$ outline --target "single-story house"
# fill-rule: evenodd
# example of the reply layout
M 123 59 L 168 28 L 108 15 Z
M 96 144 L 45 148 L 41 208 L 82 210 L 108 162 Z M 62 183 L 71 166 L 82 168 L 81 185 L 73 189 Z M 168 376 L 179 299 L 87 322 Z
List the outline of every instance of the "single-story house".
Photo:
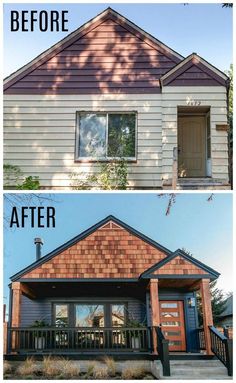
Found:
M 225 338 L 214 328 L 213 323 L 209 283 L 219 277 L 219 273 L 181 250 L 171 251 L 113 216 L 109 216 L 43 257 L 41 255 L 42 239 L 36 238 L 36 261 L 11 277 L 10 291 L 7 359 L 31 355 L 38 356 L 53 354 L 72 357 L 95 356 L 106 354 L 122 357 L 128 360 L 133 357 L 148 357 L 159 358 L 163 364 L 164 370 L 168 376 L 169 355 L 172 354 L 172 359 L 177 359 L 176 352 L 185 356 L 212 358 L 215 354 L 229 369 L 229 355 Z M 203 327 L 199 329 L 196 300 L 196 293 L 199 289 L 202 294 Z M 204 349 L 204 355 L 199 352 Z
M 90 175 L 99 172 L 101 165 L 114 159 L 124 158 L 128 164 L 128 187 L 132 189 L 230 189 L 228 176 L 227 101 L 229 79 L 224 73 L 195 53 L 184 57 L 109 7 L 103 12 L 54 45 L 4 80 L 4 160 L 6 164 L 19 166 L 25 176 L 38 176 L 42 189 L 67 189 L 74 186 L 73 177 L 81 181 Z
M 232 295 L 228 297 L 225 304 L 225 309 L 219 316 L 218 322 L 218 326 L 220 326 L 228 328 L 232 328 L 233 326 L 233 295 Z

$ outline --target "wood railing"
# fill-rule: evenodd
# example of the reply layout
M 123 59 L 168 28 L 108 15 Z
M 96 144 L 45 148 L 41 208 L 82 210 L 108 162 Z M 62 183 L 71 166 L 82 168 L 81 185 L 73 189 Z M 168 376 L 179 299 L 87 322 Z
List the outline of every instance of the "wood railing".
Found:
M 228 375 L 231 376 L 233 375 L 233 356 L 232 343 L 232 339 L 229 339 L 220 333 L 214 326 L 209 326 L 211 341 L 211 349 L 212 351 L 216 356 L 226 367 L 228 371 Z
M 156 327 L 157 341 L 158 354 L 162 364 L 163 372 L 163 376 L 170 376 L 170 367 L 169 348 L 169 341 L 166 339 L 165 338 L 163 333 L 160 327 Z
M 104 350 L 121 351 L 128 351 L 145 352 L 150 351 L 150 329 L 146 327 L 134 328 L 115 327 L 110 328 L 106 327 L 96 328 L 86 327 L 67 328 L 52 327 L 44 328 L 8 328 L 9 346 L 9 352 L 42 352 L 46 351 L 51 353 L 60 351 L 67 352 L 76 350 L 77 351 L 100 351 Z

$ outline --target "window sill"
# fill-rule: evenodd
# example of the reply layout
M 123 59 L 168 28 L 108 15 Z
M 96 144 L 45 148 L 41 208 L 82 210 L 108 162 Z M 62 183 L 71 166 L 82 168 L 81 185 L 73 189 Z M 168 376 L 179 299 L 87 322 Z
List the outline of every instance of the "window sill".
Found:
M 115 158 L 113 160 L 112 158 L 106 159 L 91 159 L 79 158 L 74 160 L 74 163 L 108 163 L 112 161 L 121 162 L 123 159 Z M 135 158 L 126 158 L 128 159 L 124 159 L 124 160 L 128 163 L 137 163 L 137 159 Z

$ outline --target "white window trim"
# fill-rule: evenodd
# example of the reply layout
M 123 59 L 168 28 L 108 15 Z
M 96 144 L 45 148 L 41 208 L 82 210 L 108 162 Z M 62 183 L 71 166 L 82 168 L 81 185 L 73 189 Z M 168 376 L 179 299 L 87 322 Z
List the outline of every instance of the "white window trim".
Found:
M 75 152 L 75 161 L 84 162 L 107 162 L 115 160 L 120 161 L 118 160 L 124 159 L 131 162 L 137 160 L 137 145 L 138 139 L 137 141 L 138 121 L 138 112 L 133 110 L 129 111 L 108 111 L 110 112 L 98 110 L 100 111 L 82 110 L 84 111 L 77 111 L 76 114 L 76 129 L 75 136 L 76 134 L 75 141 L 76 139 Z M 79 130 L 80 128 L 79 123 L 80 115 L 85 114 L 90 114 L 88 113 L 95 114 L 105 114 L 106 116 L 107 121 L 106 126 L 106 151 L 107 153 L 108 145 L 108 115 L 111 114 L 134 114 L 135 116 L 135 156 L 133 157 L 107 157 L 109 156 L 103 157 L 85 157 L 79 156 L 79 140 L 80 134 L 79 136 L 80 131 Z

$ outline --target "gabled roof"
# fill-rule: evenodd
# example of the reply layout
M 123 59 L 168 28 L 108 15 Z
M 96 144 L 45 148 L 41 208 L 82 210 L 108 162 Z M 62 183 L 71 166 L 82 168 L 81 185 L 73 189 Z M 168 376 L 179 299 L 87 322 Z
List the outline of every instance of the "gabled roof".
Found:
M 169 263 L 174 259 L 177 257 L 180 257 L 184 259 L 197 267 L 202 270 L 204 275 L 199 274 L 198 276 L 202 278 L 204 276 L 205 278 L 209 278 L 213 280 L 219 277 L 220 274 L 218 272 L 191 256 L 190 256 L 182 250 L 178 249 L 170 255 L 165 258 L 145 271 L 145 272 L 141 274 L 140 278 L 148 279 L 155 278 L 159 279 L 160 278 L 164 278 L 169 277 L 170 279 L 171 275 L 169 274 L 165 274 L 160 272 L 159 275 L 155 274 L 156 271 L 159 270 L 165 265 Z M 191 274 L 182 274 L 184 275 L 180 275 L 180 277 L 184 277 L 189 278 L 191 277 Z
M 69 241 L 60 246 L 48 254 L 39 259 L 38 261 L 34 262 L 19 272 L 14 275 L 10 278 L 13 282 L 14 281 L 18 280 L 21 276 L 30 271 L 36 268 L 61 253 L 65 250 L 87 237 L 98 229 L 105 225 L 111 221 L 116 224 L 123 228 L 133 235 L 144 241 L 155 248 L 161 251 L 168 256 L 172 253 L 172 252 L 158 243 L 136 230 L 122 221 L 111 215 L 109 215 L 104 219 L 99 222 L 83 232 Z
M 184 59 L 173 68 L 163 75 L 160 79 L 162 86 L 168 85 L 169 84 L 186 71 L 192 66 L 194 65 L 196 66 L 204 72 L 206 73 L 212 78 L 220 84 L 218 85 L 226 85 L 229 80 L 228 76 L 224 73 L 212 65 L 201 57 L 195 53 L 193 53 Z
M 184 58 L 182 56 L 157 39 L 117 12 L 109 7 L 98 15 L 83 25 L 54 45 L 39 55 L 31 61 L 9 76 L 4 80 L 4 90 L 5 90 L 41 65 L 54 56 L 72 44 L 73 42 L 82 37 L 102 23 L 106 20 L 110 19 L 120 24 L 140 39 L 159 51 L 165 53 L 169 57 L 176 63 L 177 63 Z

